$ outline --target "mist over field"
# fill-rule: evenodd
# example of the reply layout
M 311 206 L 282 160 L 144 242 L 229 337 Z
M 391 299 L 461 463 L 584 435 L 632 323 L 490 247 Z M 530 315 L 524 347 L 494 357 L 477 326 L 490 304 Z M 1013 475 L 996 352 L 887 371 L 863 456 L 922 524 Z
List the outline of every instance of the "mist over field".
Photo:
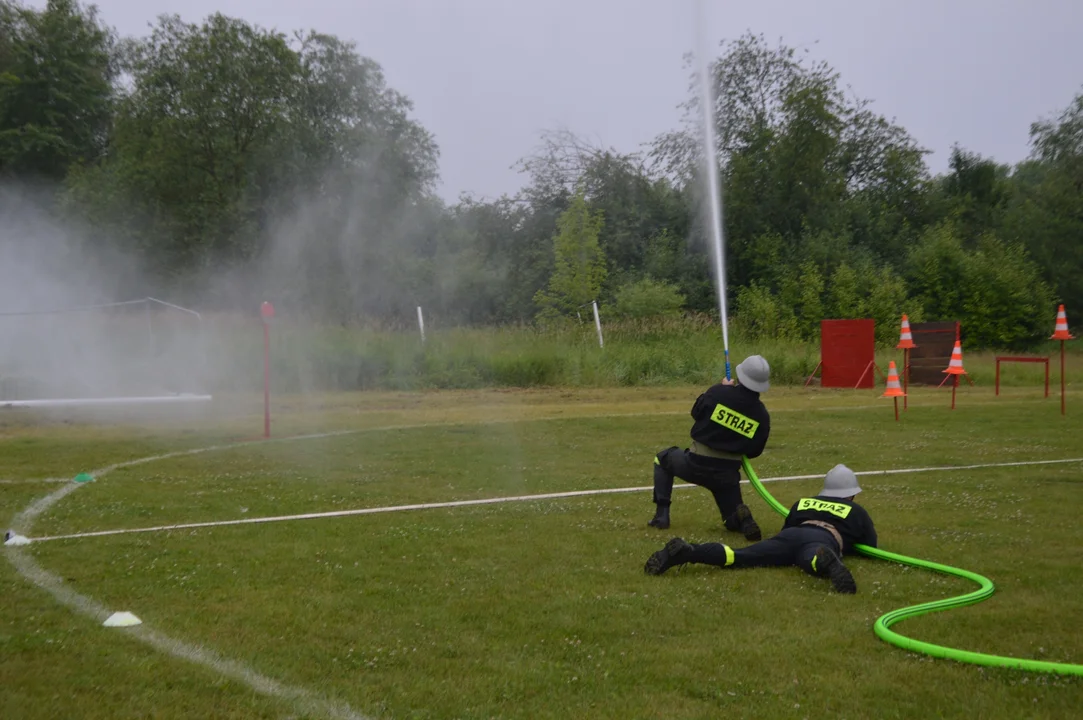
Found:
M 130 324 L 121 310 L 74 312 L 70 309 L 111 302 L 117 298 L 117 288 L 130 281 L 137 271 L 134 263 L 110 247 L 94 247 L 79 229 L 49 214 L 49 191 L 0 181 L 0 399 L 106 396 L 143 385 L 130 361 L 133 354 L 146 354 L 146 317 L 139 315 L 141 337 L 135 339 L 125 326 Z

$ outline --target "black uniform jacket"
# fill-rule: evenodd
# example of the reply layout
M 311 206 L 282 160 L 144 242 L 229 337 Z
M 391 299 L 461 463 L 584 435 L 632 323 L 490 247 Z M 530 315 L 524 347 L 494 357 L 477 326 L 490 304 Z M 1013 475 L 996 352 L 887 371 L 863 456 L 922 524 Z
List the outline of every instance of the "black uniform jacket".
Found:
M 829 523 L 837 529 L 843 540 L 843 552 L 851 552 L 854 544 L 860 543 L 872 547 L 877 547 L 877 536 L 872 519 L 866 510 L 854 502 L 830 497 L 817 496 L 810 498 L 802 498 L 794 503 L 784 523 L 784 528 L 799 526 L 806 520 L 816 520 Z
M 691 415 L 695 421 L 691 430 L 691 437 L 698 443 L 719 451 L 746 455 L 754 459 L 763 453 L 770 431 L 770 419 L 766 408 L 756 392 L 739 385 L 715 384 L 699 396 L 693 406 Z

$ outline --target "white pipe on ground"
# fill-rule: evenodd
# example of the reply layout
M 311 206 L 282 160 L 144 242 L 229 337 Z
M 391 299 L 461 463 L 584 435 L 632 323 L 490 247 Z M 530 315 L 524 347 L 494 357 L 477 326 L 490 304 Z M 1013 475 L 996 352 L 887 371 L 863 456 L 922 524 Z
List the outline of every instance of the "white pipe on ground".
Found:
M 212 395 L 171 395 L 169 396 L 118 397 L 92 398 L 47 399 L 27 400 L 0 400 L 0 408 L 36 408 L 123 405 L 184 402 L 204 402 L 212 400 Z

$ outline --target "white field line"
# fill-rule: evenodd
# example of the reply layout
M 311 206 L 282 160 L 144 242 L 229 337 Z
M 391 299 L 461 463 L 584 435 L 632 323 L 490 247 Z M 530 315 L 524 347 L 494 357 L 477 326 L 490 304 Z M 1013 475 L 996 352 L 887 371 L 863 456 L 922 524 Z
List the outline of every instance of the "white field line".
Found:
M 367 427 L 283 437 L 234 442 L 200 448 L 171 452 L 117 463 L 88 473 L 95 480 L 119 469 L 185 456 L 246 447 L 263 444 L 327 438 L 366 433 L 470 425 L 488 425 L 569 420 L 610 419 L 614 418 L 665 415 L 684 415 L 688 411 L 667 411 L 573 415 L 557 415 L 522 418 L 502 418 L 475 420 L 470 419 Z M 36 501 L 12 519 L 11 529 L 19 531 L 23 536 L 29 536 L 30 526 L 35 518 L 72 491 L 90 483 L 67 485 L 55 492 Z M 816 410 L 827 410 L 874 409 L 884 405 L 820 407 Z M 807 412 L 808 409 L 791 408 L 771 412 Z M 40 481 L 52 482 L 54 478 Z
M 141 625 L 103 631 L 124 633 L 170 656 L 205 667 L 221 675 L 243 683 L 257 692 L 277 699 L 289 701 L 304 714 L 346 720 L 370 720 L 351 709 L 347 704 L 326 699 L 304 688 L 285 684 L 249 668 L 241 663 L 221 656 L 213 650 L 168 636 L 151 628 L 145 622 Z M 21 547 L 5 547 L 5 554 L 17 571 L 36 585 L 50 593 L 60 603 L 102 624 L 112 611 L 93 599 L 75 592 L 59 577 L 41 568 L 29 554 L 21 551 Z
M 338 720 L 371 720 L 351 709 L 348 704 L 326 699 L 303 687 L 287 685 L 264 675 L 236 661 L 224 658 L 212 650 L 171 637 L 157 631 L 145 623 L 141 625 L 112 631 L 125 633 L 167 655 L 205 667 L 223 676 L 239 681 L 259 693 L 273 698 L 290 702 L 303 714 L 334 718 Z M 62 605 L 102 623 L 112 612 L 92 598 L 75 592 L 57 576 L 41 568 L 22 546 L 4 547 L 6 558 L 21 575 L 48 593 Z M 34 502 L 15 517 L 14 521 L 29 529 L 36 517 L 68 494 L 89 483 L 70 483 Z M 175 452 L 118 463 L 88 474 L 97 479 L 116 469 L 182 456 L 241 446 L 237 443 Z M 340 431 L 273 440 L 269 442 L 327 437 L 344 434 Z
M 0 485 L 23 485 L 44 484 L 67 483 L 71 482 L 72 478 L 29 478 L 25 479 L 0 479 Z
M 266 439 L 262 438 L 163 454 L 119 463 L 88 473 L 95 478 L 101 477 L 117 469 L 183 456 L 269 443 L 277 443 L 311 439 L 319 439 L 358 434 L 441 427 L 508 424 L 570 420 L 612 419 L 626 417 L 687 415 L 688 410 L 665 410 L 645 413 L 639 412 L 560 415 L 548 415 L 533 417 L 498 418 L 488 419 L 466 419 L 367 427 Z M 891 406 L 884 403 L 872 405 L 824 406 L 772 409 L 770 414 L 817 411 L 841 411 L 879 409 Z M 70 480 L 65 478 L 30 478 L 24 479 L 0 479 L 0 484 L 64 483 Z M 969 401 L 968 404 L 981 405 L 1000 405 L 1029 404 L 1030 399 L 1006 399 L 986 402 L 979 400 Z
M 138 528 L 126 528 L 30 538 L 33 543 L 57 540 L 74 539 L 114 535 L 266 523 L 343 517 L 383 513 L 459 507 L 516 502 L 525 502 L 596 495 L 637 492 L 651 490 L 653 486 L 629 487 L 585 490 L 453 501 L 377 507 L 219 521 L 196 522 Z M 865 471 L 855 472 L 859 476 L 887 475 L 930 472 L 948 472 L 974 469 L 1083 462 L 1083 458 L 974 464 L 961 466 L 938 466 Z M 822 474 L 773 477 L 760 479 L 763 483 L 817 479 L 823 478 Z M 675 489 L 696 486 L 689 484 L 675 486 Z

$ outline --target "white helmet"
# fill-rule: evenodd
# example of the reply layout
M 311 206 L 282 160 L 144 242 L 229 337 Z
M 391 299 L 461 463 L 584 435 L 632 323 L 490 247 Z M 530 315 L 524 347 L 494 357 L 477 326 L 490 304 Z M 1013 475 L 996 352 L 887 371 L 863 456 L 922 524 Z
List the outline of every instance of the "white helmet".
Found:
M 862 492 L 854 472 L 843 464 L 838 464 L 826 474 L 823 488 L 819 495 L 827 497 L 842 498 L 847 498 Z
M 757 393 L 765 393 L 769 388 L 769 377 L 770 369 L 766 359 L 759 355 L 751 355 L 736 367 L 736 375 L 741 385 Z

